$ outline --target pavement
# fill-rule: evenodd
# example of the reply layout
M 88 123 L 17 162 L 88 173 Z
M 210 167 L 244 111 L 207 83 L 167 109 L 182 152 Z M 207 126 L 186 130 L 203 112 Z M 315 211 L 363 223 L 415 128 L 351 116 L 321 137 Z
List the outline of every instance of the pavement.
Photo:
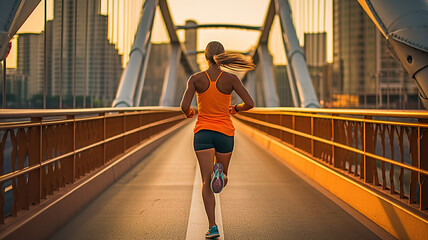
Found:
M 237 130 L 235 138 L 235 148 L 229 168 L 229 184 L 217 197 L 216 220 L 220 228 L 221 239 L 379 239 L 392 237 L 368 219 L 353 216 L 352 211 L 347 211 L 344 203 L 337 204 L 337 200 L 310 184 L 289 168 Z M 193 151 L 193 123 L 182 128 L 94 200 L 60 229 L 52 235 L 50 239 L 151 239 L 205 239 L 204 234 L 209 227 L 203 207 L 200 189 L 200 175 L 196 157 Z

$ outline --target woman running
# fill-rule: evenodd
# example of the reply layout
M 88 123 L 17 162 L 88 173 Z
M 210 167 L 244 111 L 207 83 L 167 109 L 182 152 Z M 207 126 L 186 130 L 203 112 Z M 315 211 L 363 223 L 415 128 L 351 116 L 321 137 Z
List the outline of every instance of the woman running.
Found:
M 250 95 L 238 77 L 233 74 L 222 71 L 220 67 L 241 71 L 253 70 L 255 66 L 251 59 L 235 53 L 226 53 L 222 44 L 216 41 L 212 41 L 206 46 L 205 53 L 205 57 L 209 64 L 209 68 L 205 71 L 196 73 L 191 76 L 188 81 L 186 90 L 183 96 L 181 104 L 181 109 L 188 118 L 194 117 L 195 111 L 190 107 L 193 97 L 196 91 L 199 115 L 194 130 L 194 148 L 199 164 L 203 183 L 202 188 L 202 195 L 207 216 L 209 222 L 208 231 L 205 236 L 208 238 L 215 238 L 220 236 L 215 220 L 215 202 L 214 193 L 220 193 L 227 182 L 228 168 L 234 145 L 234 127 L 229 115 L 248 110 L 254 107 L 254 102 Z M 243 101 L 243 103 L 236 105 L 231 105 L 231 94 L 234 90 Z

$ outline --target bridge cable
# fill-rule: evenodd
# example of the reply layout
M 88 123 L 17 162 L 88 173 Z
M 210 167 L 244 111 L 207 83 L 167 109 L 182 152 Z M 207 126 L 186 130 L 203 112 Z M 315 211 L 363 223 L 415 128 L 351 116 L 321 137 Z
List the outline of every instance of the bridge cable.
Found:
M 306 22 L 307 18 L 306 9 L 306 4 L 307 0 L 304 0 L 303 3 L 303 9 L 302 11 L 303 15 L 302 13 L 303 19 L 303 23 L 302 33 L 301 35 L 303 40 L 304 38 L 304 34 L 306 30 L 307 20 Z
M 2 93 L 3 101 L 2 106 L 4 110 L 6 107 L 6 69 L 7 71 L 6 66 L 6 58 L 4 58 L 3 61 L 3 84 Z
M 322 39 L 323 35 L 320 30 L 320 13 L 321 15 L 320 8 L 320 0 L 318 0 L 317 3 L 317 21 L 316 19 L 317 24 L 316 25 L 318 38 L 317 36 L 316 49 L 315 48 L 316 53 L 316 57 L 317 73 L 316 75 L 318 87 L 319 88 L 318 90 L 319 94 L 318 99 L 321 100 L 323 96 L 322 92 L 323 88 L 321 82 L 320 73 L 321 75 L 322 65 L 323 63 L 321 59 L 319 58 L 323 57 L 321 53 L 323 50 L 320 43 Z
M 111 19 L 112 25 L 111 29 L 112 27 L 111 32 L 111 40 L 114 44 L 115 28 L 115 6 L 114 8 L 115 4 L 115 0 L 112 0 L 112 14 Z M 116 43 L 115 46 L 117 46 Z
M 127 41 L 126 37 L 127 29 L 127 21 L 126 12 L 128 0 L 124 0 L 123 3 L 123 10 L 122 8 L 123 13 L 122 26 L 123 26 L 122 31 L 122 35 L 123 43 L 122 41 L 123 53 L 124 57 L 123 58 L 125 63 L 126 63 L 126 59 L 127 57 L 125 53 L 126 53 Z
M 117 17 L 116 15 L 117 19 L 117 24 L 116 22 L 117 28 L 117 39 L 118 53 L 119 51 L 119 32 L 120 16 L 119 18 L 120 14 L 120 1 L 118 0 L 117 3 Z
M 76 61 L 77 53 L 76 55 L 77 39 L 77 15 L 78 1 L 75 1 L 74 4 L 74 44 L 73 63 L 73 83 L 72 81 L 73 87 L 73 109 L 76 108 Z
M 107 7 L 106 11 L 107 17 L 107 37 L 108 43 L 111 43 L 110 38 L 110 32 L 111 34 L 110 27 L 111 27 L 110 20 L 110 2 L 111 1 L 107 0 Z
M 326 14 L 326 10 L 327 0 L 324 0 L 324 7 L 323 24 L 324 30 L 326 33 L 326 58 L 328 58 L 328 50 L 329 46 L 328 42 L 329 36 L 327 35 L 326 22 L 327 17 Z M 326 75 L 323 76 L 324 80 L 324 81 L 328 81 L 330 83 L 329 86 L 328 94 L 329 96 L 329 102 L 331 105 L 332 101 L 332 80 L 330 79 L 328 80 Z M 324 85 L 327 86 L 327 84 Z
M 131 44 L 130 41 L 131 25 L 131 21 L 130 16 L 131 18 L 131 13 L 130 9 L 133 9 L 130 6 L 132 5 L 132 1 L 128 0 L 127 1 L 127 19 L 128 23 L 127 24 L 127 31 L 126 35 L 127 39 L 127 44 L 126 53 L 129 53 L 130 45 Z M 129 60 L 129 54 L 125 54 L 127 55 L 128 62 Z
M 311 61 L 311 68 L 310 75 L 311 81 L 314 87 L 314 89 L 317 85 L 317 82 L 314 80 L 316 80 L 314 76 L 314 71 L 316 71 L 316 67 L 315 69 L 316 63 L 315 55 L 316 53 L 316 41 L 317 35 L 315 25 L 315 1 L 317 0 L 311 0 L 312 15 L 311 16 L 311 30 L 309 35 L 307 36 L 312 38 L 309 40 L 311 41 L 310 45 L 311 51 L 310 56 L 311 54 L 309 61 Z M 315 85 L 314 83 L 315 81 Z
M 301 39 L 303 38 L 303 34 L 305 25 L 305 11 L 304 13 L 305 7 L 305 2 L 303 1 L 298 1 L 300 6 L 300 14 L 299 12 L 300 20 L 300 26 L 298 32 L 299 30 L 299 38 Z
M 44 67 L 43 86 L 43 109 L 46 109 L 46 103 L 47 85 L 47 0 L 44 0 L 44 64 L 43 69 Z
M 87 84 L 88 86 L 88 37 L 89 19 L 88 21 L 89 12 L 88 7 L 89 9 L 89 0 L 86 0 L 86 18 L 85 37 L 85 70 L 84 89 L 83 108 L 86 108 L 86 101 L 88 88 Z
M 60 67 L 59 86 L 59 108 L 62 109 L 62 83 L 63 67 L 62 69 L 63 61 L 63 46 L 64 20 L 64 0 L 62 0 L 61 11 L 61 22 L 60 47 Z

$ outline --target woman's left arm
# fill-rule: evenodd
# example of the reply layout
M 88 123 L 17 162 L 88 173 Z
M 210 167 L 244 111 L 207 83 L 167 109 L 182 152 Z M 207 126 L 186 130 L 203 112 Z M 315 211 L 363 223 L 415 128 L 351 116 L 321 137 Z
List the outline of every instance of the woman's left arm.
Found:
M 186 117 L 191 118 L 194 116 L 195 112 L 190 106 L 195 93 L 195 88 L 193 74 L 189 79 L 187 83 L 187 87 L 182 99 L 182 100 L 180 105 L 183 112 L 186 116 Z

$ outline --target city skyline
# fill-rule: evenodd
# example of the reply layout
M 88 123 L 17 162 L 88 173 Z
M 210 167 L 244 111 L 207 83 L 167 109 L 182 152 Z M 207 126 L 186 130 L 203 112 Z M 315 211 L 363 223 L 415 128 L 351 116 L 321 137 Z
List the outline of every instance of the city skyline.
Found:
M 228 23 L 259 26 L 263 25 L 270 0 L 251 0 L 247 1 L 241 0 L 232 1 L 220 0 L 214 4 L 208 1 L 180 0 L 167 0 L 175 25 L 184 25 L 186 20 L 192 19 L 199 23 Z M 305 32 L 327 32 L 327 61 L 332 62 L 332 0 L 311 1 L 290 0 L 295 28 L 301 45 L 303 45 L 303 37 Z M 125 42 L 122 32 L 131 32 L 136 29 L 139 18 L 139 10 L 143 0 L 128 1 L 101 0 L 101 14 L 109 13 L 109 40 L 116 44 L 120 54 L 124 54 L 124 66 L 126 64 L 132 40 L 131 36 L 125 37 Z M 220 40 L 228 50 L 241 51 L 247 51 L 258 43 L 259 32 L 245 30 L 227 29 L 199 29 L 197 46 L 198 50 L 203 50 L 206 44 L 212 40 Z M 279 23 L 277 19 L 273 23 L 269 44 L 270 50 L 274 58 L 274 64 L 286 64 L 286 60 Z M 44 0 L 39 5 L 17 33 L 39 33 L 43 31 L 44 19 Z M 169 38 L 163 25 L 161 13 L 157 10 L 153 29 L 152 42 L 157 43 L 169 42 Z M 7 67 L 16 67 L 16 42 L 14 38 L 12 50 L 7 63 Z M 52 0 L 47 0 L 47 19 L 51 20 L 53 16 Z M 124 5 L 131 9 L 128 18 L 122 18 Z M 184 31 L 177 31 L 180 38 L 184 43 Z M 119 22 L 120 32 L 117 31 L 117 22 Z M 324 19 L 324 12 L 328 17 Z M 112 11 L 114 3 L 115 12 Z M 211 11 L 207 13 L 208 6 Z M 311 7 L 314 2 L 315 8 Z M 192 6 L 191 8 L 185 6 Z
M 335 0 L 333 13 L 334 19 L 334 63 L 330 58 L 328 39 L 332 34 L 325 30 L 326 18 L 323 23 L 315 21 L 316 17 L 305 18 L 305 12 L 309 17 L 318 8 L 317 16 L 321 14 L 318 9 L 323 7 L 323 13 L 327 12 L 327 1 L 297 1 L 289 0 L 290 4 L 294 11 L 293 20 L 297 30 L 297 35 L 305 34 L 300 43 L 305 51 L 307 67 L 318 98 L 322 102 L 333 102 L 341 96 L 347 97 L 352 95 L 356 104 L 380 104 L 384 101 L 389 105 L 391 95 L 399 101 L 393 100 L 403 106 L 412 95 L 416 87 L 409 79 L 400 63 L 391 58 L 385 46 L 386 42 L 380 35 L 374 24 L 364 12 L 358 2 L 354 1 Z M 126 65 L 128 52 L 132 45 L 130 35 L 137 26 L 136 21 L 138 15 L 136 9 L 141 8 L 142 1 L 116 1 L 96 0 L 91 3 L 97 14 L 104 19 L 103 35 L 108 38 L 107 42 L 119 52 L 124 52 L 122 65 Z M 187 31 L 196 33 L 191 47 L 189 47 L 184 30 L 177 30 L 180 41 L 184 43 L 190 51 L 197 50 L 201 51 L 204 47 L 201 42 L 216 40 L 222 42 L 227 50 L 246 52 L 254 49 L 259 37 L 260 32 L 246 30 L 226 29 L 200 29 Z M 243 22 L 242 11 L 250 15 L 253 10 L 260 13 L 267 10 L 253 9 L 256 5 L 249 4 L 244 10 L 240 9 L 231 12 L 228 7 L 222 14 L 215 15 L 216 9 L 212 9 L 213 14 L 204 14 L 205 18 L 191 18 L 190 13 L 186 15 L 182 8 L 171 6 L 178 2 L 171 0 L 170 10 L 173 18 L 177 15 L 179 20 L 173 22 L 178 26 L 183 25 L 180 21 L 191 22 L 197 24 L 214 23 L 213 19 L 222 18 L 215 23 L 224 24 L 234 24 L 256 26 L 261 24 L 251 24 L 257 22 L 264 22 L 265 13 L 256 15 L 251 22 Z M 55 0 L 55 15 L 48 6 L 48 34 L 60 32 L 61 26 L 57 24 L 56 30 L 49 29 L 50 16 L 59 17 L 61 13 L 72 14 L 75 10 L 81 14 L 76 23 L 73 19 L 65 19 L 66 28 L 63 32 L 65 37 L 64 43 L 67 47 L 71 32 L 67 29 L 76 29 L 77 33 L 81 33 L 87 24 L 81 22 L 85 17 L 85 8 L 80 7 L 87 5 L 88 1 L 82 0 L 75 2 L 71 9 L 68 5 L 62 9 L 59 1 Z M 268 44 L 274 65 L 283 66 L 287 63 L 277 59 L 286 58 L 281 34 L 279 24 L 277 15 L 273 21 L 270 39 Z M 158 7 L 154 22 L 151 39 L 153 44 L 168 44 L 168 35 L 164 26 L 162 16 Z M 191 55 L 192 61 L 197 61 L 202 70 L 206 68 L 206 62 L 202 53 L 195 58 Z M 36 16 L 40 21 L 40 9 L 44 10 L 42 3 L 27 22 L 34 23 L 31 18 Z M 205 1 L 201 1 L 192 8 L 192 13 L 199 8 L 208 6 Z M 121 18 L 122 10 L 130 8 L 129 15 L 126 19 Z M 206 39 L 208 32 L 217 33 L 216 38 Z M 71 75 L 67 78 L 76 78 L 76 81 L 82 81 L 83 77 Z M 241 49 L 232 47 L 235 41 L 239 41 Z M 28 31 L 31 27 L 25 25 L 20 31 Z M 61 37 L 57 37 L 56 44 L 61 44 Z M 70 59 L 64 60 L 66 66 L 70 65 Z M 253 39 L 244 35 L 252 33 Z M 301 25 L 306 31 L 298 31 Z M 236 33 L 240 33 L 239 37 L 231 37 Z M 186 1 L 191 2 L 191 0 L 182 0 L 182 4 Z M 61 74 L 69 74 L 67 70 Z M 248 45 L 251 40 L 256 41 Z M 65 52 L 73 48 L 68 47 Z M 98 53 L 93 56 L 100 57 Z M 385 101 L 384 95 L 388 96 Z M 123 28 L 122 32 L 117 30 Z M 179 12 L 174 13 L 173 9 Z M 269 0 L 264 1 L 269 4 Z
M 98 0 L 76 0 L 55 0 L 55 17 L 47 22 L 47 33 L 19 33 L 17 39 L 18 61 L 15 73 L 23 77 L 22 83 L 23 87 L 22 91 L 12 93 L 22 102 L 27 103 L 34 107 L 38 104 L 37 96 L 45 94 L 50 97 L 59 97 L 59 108 L 62 108 L 62 104 L 75 107 L 77 99 L 85 108 L 87 96 L 91 107 L 95 101 L 97 105 L 109 106 L 116 93 L 116 88 L 123 70 L 122 65 L 122 56 L 118 54 L 116 46 L 107 40 L 107 17 L 99 14 Z M 87 10 L 75 8 L 77 5 L 89 2 Z M 62 2 L 66 8 L 72 11 L 62 11 Z M 44 41 L 47 47 L 44 52 Z M 64 15 L 64 21 L 61 20 Z

